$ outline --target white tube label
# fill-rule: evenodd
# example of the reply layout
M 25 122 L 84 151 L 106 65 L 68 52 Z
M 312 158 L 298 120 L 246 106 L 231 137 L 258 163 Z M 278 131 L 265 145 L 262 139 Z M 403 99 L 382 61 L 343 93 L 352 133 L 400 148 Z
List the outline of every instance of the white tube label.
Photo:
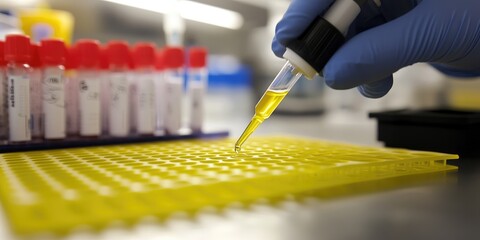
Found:
M 204 94 L 205 90 L 202 84 L 194 83 L 191 82 L 190 89 L 189 87 L 190 107 L 190 126 L 192 130 L 193 131 L 197 132 L 202 130 L 203 123 L 204 103 Z
M 155 80 L 155 92 L 156 104 L 155 102 L 156 108 L 156 129 L 159 131 L 163 131 L 165 127 L 166 104 L 166 89 L 164 75 L 163 73 L 157 73 Z
M 4 140 L 7 139 L 8 127 L 8 115 L 7 111 L 8 107 L 8 103 L 7 99 L 8 99 L 6 88 L 7 90 L 7 79 L 6 74 L 3 68 L 0 68 L 0 140 Z
M 65 84 L 63 76 L 60 74 L 53 74 L 45 76 L 43 83 L 43 111 L 45 127 L 45 139 L 58 139 L 65 138 L 66 132 L 66 120 L 65 97 Z
M 30 116 L 30 90 L 29 81 L 30 81 L 28 76 L 8 76 L 8 104 L 9 124 L 10 128 L 9 135 L 9 140 L 13 142 L 26 141 L 31 141 Z
M 109 131 L 110 135 L 115 136 L 127 136 L 129 132 L 130 128 L 129 121 L 129 83 L 127 77 L 123 74 L 111 74 L 109 80 L 109 100 L 108 104 L 109 114 L 108 120 L 109 118 Z
M 171 76 L 167 76 L 168 80 L 167 78 L 166 88 L 167 104 L 165 120 L 165 126 L 167 133 L 172 134 L 176 134 L 180 130 L 182 121 L 182 110 L 181 108 L 182 104 L 182 100 L 183 80 L 181 77 Z
M 31 120 L 30 118 L 31 124 L 31 136 L 34 138 L 39 138 L 43 137 L 44 128 L 44 120 L 42 114 L 42 73 L 41 69 L 37 68 L 33 69 L 30 75 L 30 106 Z
M 68 72 L 71 73 L 66 82 L 67 86 L 67 90 L 68 94 L 66 95 L 67 115 L 67 133 L 70 135 L 74 135 L 78 134 L 79 130 L 79 88 L 78 79 L 74 76 L 72 72 Z
M 147 76 L 138 75 L 138 78 L 136 79 L 137 91 L 136 97 L 137 117 L 137 132 L 140 134 L 153 134 L 155 127 L 155 100 L 153 82 L 153 75 L 145 75 Z
M 137 88 L 135 74 L 131 73 L 127 74 L 128 78 L 129 88 L 129 97 L 130 95 L 129 102 L 129 106 L 130 118 L 129 116 L 130 124 L 130 132 L 135 132 L 137 128 L 137 115 L 138 109 L 136 108 L 137 96 Z
M 110 91 L 109 87 L 110 83 L 110 76 L 109 78 L 110 73 L 105 71 L 102 71 L 100 75 L 101 75 L 100 79 L 101 83 L 101 113 L 101 132 L 105 134 L 110 131 L 109 130 L 109 108 L 110 96 L 109 98 Z
M 100 101 L 100 79 L 90 78 L 88 79 L 80 79 L 79 85 L 79 89 L 80 125 L 80 134 L 83 136 L 97 136 L 100 134 L 101 126 L 101 116 L 100 110 L 101 106 Z

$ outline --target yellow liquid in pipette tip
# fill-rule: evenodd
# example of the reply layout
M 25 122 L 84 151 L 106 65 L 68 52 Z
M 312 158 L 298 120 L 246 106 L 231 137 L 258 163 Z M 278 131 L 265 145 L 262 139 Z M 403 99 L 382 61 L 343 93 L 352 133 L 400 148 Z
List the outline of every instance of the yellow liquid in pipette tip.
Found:
M 255 108 L 255 114 L 251 121 L 235 144 L 235 152 L 239 153 L 243 144 L 248 138 L 264 120 L 268 118 L 278 106 L 284 98 L 287 95 L 288 91 L 277 91 L 268 90 L 264 94 L 260 100 L 257 104 Z

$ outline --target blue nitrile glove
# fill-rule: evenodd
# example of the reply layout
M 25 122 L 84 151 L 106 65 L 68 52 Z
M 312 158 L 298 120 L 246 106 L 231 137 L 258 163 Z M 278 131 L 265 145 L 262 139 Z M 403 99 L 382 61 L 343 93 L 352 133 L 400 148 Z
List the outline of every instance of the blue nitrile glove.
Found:
M 337 51 L 324 68 L 324 75 L 327 85 L 335 89 L 348 89 L 358 86 L 361 93 L 367 97 L 376 98 L 384 96 L 390 89 L 393 83 L 392 73 L 403 67 L 419 62 L 427 62 L 446 74 L 462 77 L 469 77 L 480 76 L 480 0 L 383 0 L 378 8 L 373 1 L 369 0 L 362 8 L 361 12 L 350 28 L 347 37 L 348 41 Z M 272 43 L 272 49 L 277 56 L 281 57 L 285 50 L 285 43 L 301 34 L 315 17 L 323 14 L 333 0 L 293 0 L 282 20 L 276 25 L 276 34 Z

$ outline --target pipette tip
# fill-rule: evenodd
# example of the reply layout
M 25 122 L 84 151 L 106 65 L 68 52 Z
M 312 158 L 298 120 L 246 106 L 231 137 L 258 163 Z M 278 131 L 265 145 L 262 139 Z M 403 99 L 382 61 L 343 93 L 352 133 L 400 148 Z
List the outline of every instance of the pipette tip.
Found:
M 244 143 L 257 127 L 262 123 L 263 119 L 260 118 L 255 115 L 235 144 L 235 152 L 238 153 L 241 151 L 241 148 Z
M 236 151 L 234 152 L 238 154 L 241 150 L 241 146 L 239 145 L 235 145 L 234 151 Z

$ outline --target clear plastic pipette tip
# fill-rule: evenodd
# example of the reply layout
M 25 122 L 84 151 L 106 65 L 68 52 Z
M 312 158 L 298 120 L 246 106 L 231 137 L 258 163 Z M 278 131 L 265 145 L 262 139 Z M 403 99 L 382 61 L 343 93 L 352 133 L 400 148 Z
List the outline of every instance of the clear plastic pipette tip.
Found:
M 244 131 L 235 144 L 235 148 L 234 149 L 236 153 L 239 153 L 243 144 L 255 130 L 263 121 L 264 120 L 260 118 L 256 115 L 255 115 L 247 126 Z
M 294 65 L 287 61 L 270 85 L 267 90 L 257 104 L 255 108 L 256 113 L 242 134 L 237 141 L 234 149 L 236 153 L 239 153 L 243 144 L 248 138 L 263 121 L 270 116 L 270 115 L 275 109 L 283 98 L 290 90 L 297 81 L 302 75 Z M 266 104 L 272 101 L 271 97 L 266 93 L 271 92 L 280 92 L 278 91 L 286 93 L 274 104 Z M 259 110 L 260 114 L 256 111 Z

